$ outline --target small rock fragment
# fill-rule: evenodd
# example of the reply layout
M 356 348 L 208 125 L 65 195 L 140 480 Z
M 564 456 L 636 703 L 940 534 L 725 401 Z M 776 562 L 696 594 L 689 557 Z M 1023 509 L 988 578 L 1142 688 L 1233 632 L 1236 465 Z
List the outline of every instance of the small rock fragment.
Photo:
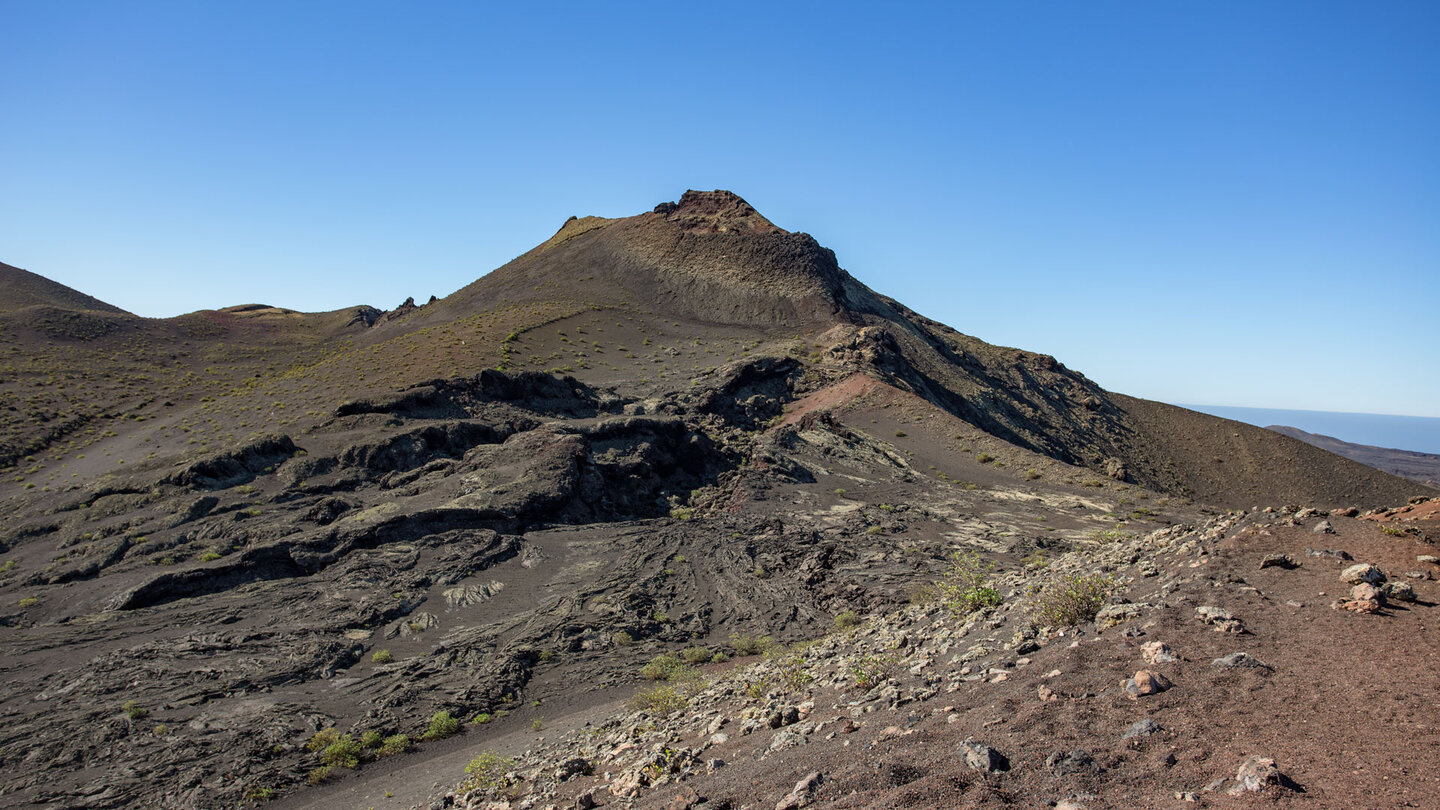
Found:
M 1300 564 L 1287 554 L 1274 553 L 1276 554 L 1267 554 L 1262 560 L 1259 567 L 1262 569 L 1273 567 L 1277 567 L 1289 570 L 1298 567 Z
M 1251 756 L 1244 761 L 1238 770 L 1236 777 L 1236 785 L 1226 791 L 1232 795 L 1241 795 L 1247 792 L 1257 792 L 1272 784 L 1278 784 L 1280 780 L 1280 774 L 1273 759 L 1256 756 Z
M 1205 622 L 1212 625 L 1218 632 L 1241 633 L 1245 632 L 1243 624 L 1240 620 L 1227 610 L 1214 606 L 1202 606 L 1196 608 L 1195 613 Z
M 1096 614 L 1095 621 L 1097 628 L 1102 630 L 1141 617 L 1141 606 L 1127 603 L 1110 605 L 1103 608 Z
M 1139 670 L 1129 679 L 1122 684 L 1123 689 L 1133 699 L 1158 693 L 1171 688 L 1172 684 L 1161 674 L 1147 670 Z
M 1353 559 L 1352 555 L 1345 551 L 1336 549 L 1316 549 L 1306 548 L 1306 555 L 1314 557 L 1326 557 L 1339 559 L 1348 561 Z
M 1436 565 L 1440 565 L 1440 557 L 1433 555 L 1417 555 L 1416 559 L 1418 563 Z
M 1405 602 L 1413 602 L 1417 601 L 1417 596 L 1413 586 L 1406 582 L 1391 581 L 1385 584 L 1383 591 L 1383 595 L 1388 599 Z
M 1062 776 L 1079 773 L 1098 773 L 1101 769 L 1089 752 L 1083 749 L 1075 749 L 1068 751 L 1056 751 L 1046 758 L 1046 765 L 1055 773 Z
M 1162 641 L 1153 641 L 1141 645 L 1141 651 L 1144 661 L 1149 664 L 1171 663 L 1178 660 L 1172 648 Z
M 1125 740 L 1152 735 L 1163 730 L 1161 726 L 1153 720 L 1147 718 L 1136 722 L 1129 726 L 1123 734 L 1121 739 Z
M 1336 532 L 1329 520 L 1322 520 L 1313 528 L 1312 532 L 1318 534 L 1335 534 Z
M 1010 764 L 1008 758 L 993 748 L 970 738 L 961 743 L 959 747 L 967 766 L 972 769 L 989 773 L 996 773 L 1010 770 Z
M 1386 581 L 1386 577 L 1380 569 L 1372 564 L 1362 563 L 1345 568 L 1340 575 L 1340 580 L 1345 583 L 1354 584 L 1367 583 L 1373 585 L 1381 585 Z
M 1267 670 L 1273 670 L 1270 666 L 1245 652 L 1237 652 L 1212 660 L 1212 666 L 1222 668 L 1243 668 Z

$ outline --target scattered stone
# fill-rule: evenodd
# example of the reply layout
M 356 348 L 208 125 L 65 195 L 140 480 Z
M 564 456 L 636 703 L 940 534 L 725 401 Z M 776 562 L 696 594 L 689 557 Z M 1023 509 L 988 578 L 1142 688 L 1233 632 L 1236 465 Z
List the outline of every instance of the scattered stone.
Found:
M 1245 629 L 1242 622 L 1230 612 L 1215 606 L 1202 606 L 1196 608 L 1195 612 L 1203 621 L 1214 626 L 1217 632 L 1244 633 Z
M 1231 795 L 1241 795 L 1247 792 L 1258 792 L 1273 784 L 1280 784 L 1281 776 L 1273 759 L 1256 756 L 1251 756 L 1244 761 L 1238 770 L 1236 777 L 1236 785 L 1226 791 Z
M 577 796 L 573 806 L 574 810 L 591 810 L 599 806 L 594 794 L 594 790 L 588 790 Z
M 1422 571 L 1409 571 L 1404 574 L 1407 578 L 1423 580 L 1429 580 L 1430 576 L 1428 572 Z
M 1172 648 L 1162 641 L 1153 641 L 1141 645 L 1141 651 L 1144 661 L 1149 664 L 1171 663 L 1178 660 Z
M 1383 596 L 1390 600 L 1406 602 L 1413 602 L 1417 601 L 1417 596 L 1413 586 L 1406 582 L 1391 581 L 1385 584 L 1383 588 Z
M 692 787 L 681 785 L 679 789 L 680 792 L 664 805 L 664 810 L 690 810 L 703 801 L 700 796 Z
M 1367 583 L 1373 585 L 1381 585 L 1386 581 L 1386 577 L 1380 569 L 1373 564 L 1364 563 L 1347 567 L 1340 575 L 1340 580 L 1345 583 L 1354 584 Z
M 1060 700 L 1058 696 L 1050 687 L 1042 684 L 1037 689 L 1038 696 L 1041 702 L 1052 702 Z
M 563 782 L 580 775 L 588 775 L 593 773 L 593 764 L 588 760 L 582 757 L 575 757 L 565 760 L 556 770 L 555 777 L 557 781 Z
M 793 810 L 807 806 L 813 794 L 823 781 L 823 775 L 818 772 L 811 772 L 796 783 L 791 792 L 775 805 L 775 810 Z
M 1363 582 L 1352 587 L 1349 601 L 1338 601 L 1332 606 L 1338 609 L 1367 614 L 1374 614 L 1380 612 L 1385 603 L 1385 592 L 1375 585 Z
M 1256 658 L 1244 652 L 1235 652 L 1212 661 L 1212 667 L 1227 668 L 1244 668 L 1266 670 L 1273 670 L 1273 668 Z
M 1352 506 L 1331 511 L 1332 516 L 1355 517 L 1359 514 L 1359 508 Z
M 1343 560 L 1352 560 L 1353 558 L 1351 554 L 1345 551 L 1336 549 L 1316 549 L 1306 548 L 1306 555 L 1314 557 L 1325 557 Z
M 1274 553 L 1265 555 L 1260 564 L 1260 569 L 1272 567 L 1278 567 L 1289 570 L 1299 567 L 1299 563 L 1287 554 Z
M 971 769 L 990 773 L 1004 772 L 1010 769 L 1009 759 L 993 748 L 978 742 L 972 738 L 966 740 L 960 744 L 959 748 L 964 757 L 966 765 Z
M 1097 628 L 1101 630 L 1141 617 L 1141 605 L 1127 604 L 1110 605 L 1103 608 L 1096 614 L 1095 621 Z
M 1164 730 L 1159 724 L 1152 720 L 1147 718 L 1133 723 L 1122 735 L 1122 740 L 1127 740 L 1152 735 Z
M 1433 555 L 1417 555 L 1416 559 L 1418 563 L 1436 565 L 1440 565 L 1440 557 Z
M 1171 688 L 1172 684 L 1161 674 L 1147 670 L 1139 670 L 1129 679 L 1122 683 L 1123 690 L 1133 699 L 1158 693 Z
M 1373 584 L 1367 583 L 1360 583 L 1352 587 L 1350 593 L 1351 600 L 1373 600 L 1384 606 L 1386 599 L 1385 591 Z
M 1336 531 L 1329 520 L 1322 520 L 1313 528 L 1312 532 L 1318 534 L 1336 534 Z
M 1098 773 L 1101 769 L 1087 750 L 1081 749 L 1075 749 L 1068 751 L 1057 751 L 1048 756 L 1045 765 L 1058 775 L 1062 776 L 1080 773 Z

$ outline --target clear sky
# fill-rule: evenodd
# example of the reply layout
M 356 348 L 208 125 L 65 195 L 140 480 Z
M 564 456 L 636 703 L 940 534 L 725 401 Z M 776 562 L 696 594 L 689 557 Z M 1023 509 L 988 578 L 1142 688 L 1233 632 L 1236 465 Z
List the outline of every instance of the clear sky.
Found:
M 989 341 L 1049 353 L 1110 389 L 1166 401 L 1440 416 L 1440 2 L 966 2 L 925 5 L 818 3 L 529 3 L 0 0 L 0 257 L 147 317 L 254 301 L 311 311 L 448 294 L 548 237 L 569 214 L 630 215 L 694 188 L 731 188 L 781 227 L 813 233 L 858 279 L 930 316 Z

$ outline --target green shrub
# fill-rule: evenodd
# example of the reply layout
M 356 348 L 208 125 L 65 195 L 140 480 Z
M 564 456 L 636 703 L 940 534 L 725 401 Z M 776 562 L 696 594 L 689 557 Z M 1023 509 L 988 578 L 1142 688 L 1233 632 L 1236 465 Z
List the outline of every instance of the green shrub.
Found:
M 454 735 L 459 731 L 461 726 L 460 721 L 455 718 L 447 710 L 439 710 L 431 717 L 428 729 L 422 736 L 422 740 L 435 740 L 444 739 Z
M 320 751 L 339 740 L 340 734 L 336 727 L 330 727 L 317 731 L 306 744 L 306 750 L 313 752 Z
M 897 660 L 894 654 L 877 655 L 873 654 L 868 654 L 858 658 L 850 667 L 854 685 L 858 689 L 867 691 L 889 678 Z
M 712 653 L 707 649 L 703 647 L 691 647 L 682 651 L 681 655 L 686 663 L 692 665 L 698 665 L 706 662 L 712 660 Z
M 771 636 L 756 637 L 745 635 L 732 634 L 727 641 L 737 655 L 746 656 L 762 654 L 774 646 L 775 642 Z
M 630 705 L 635 710 L 661 714 L 670 714 L 681 710 L 688 704 L 688 700 L 673 686 L 666 684 L 662 684 L 649 689 L 638 692 L 631 698 Z
M 488 713 L 483 712 L 476 715 L 470 722 L 471 725 L 482 725 L 487 724 L 493 720 L 492 715 Z
M 862 623 L 862 619 L 858 613 L 852 610 L 846 610 L 836 615 L 834 619 L 834 626 L 838 629 L 845 630 L 857 626 Z
M 1034 468 L 1028 469 L 1024 472 L 1024 477 L 1029 480 L 1036 480 L 1042 477 L 1042 473 Z
M 387 649 L 382 649 L 373 653 L 371 657 L 372 662 L 379 664 L 386 664 L 394 662 L 394 655 Z
M 213 551 L 209 551 L 202 554 L 198 559 L 202 562 L 208 562 L 221 559 L 222 555 Z
M 386 757 L 403 753 L 410 748 L 411 742 L 408 736 L 403 734 L 396 734 L 384 738 L 375 754 L 379 757 Z
M 139 720 L 148 716 L 149 710 L 135 701 L 131 700 L 126 702 L 122 705 L 122 709 L 130 720 Z
M 982 452 L 977 454 L 976 459 L 978 462 L 983 464 L 995 461 L 996 457 L 990 453 Z
M 377 749 L 382 745 L 383 739 L 382 733 L 376 730 L 367 730 L 361 734 L 360 744 L 362 748 L 369 750 Z
M 467 778 L 463 788 L 468 791 L 478 791 L 489 794 L 506 787 L 506 773 L 514 766 L 514 760 L 502 756 L 492 751 L 485 751 L 473 758 L 465 767 Z
M 678 656 L 670 653 L 664 653 L 653 658 L 641 668 L 640 675 L 647 680 L 658 681 L 669 681 L 673 675 L 685 668 L 685 661 Z
M 1072 575 L 1053 580 L 1035 593 L 1030 612 L 1041 625 L 1057 628 L 1070 627 L 1093 620 L 1115 586 L 1113 579 L 1106 575 L 1093 574 L 1089 575 Z
M 356 741 L 350 735 L 346 734 L 340 736 L 333 742 L 320 751 L 320 762 L 325 766 L 353 769 L 358 767 L 364 750 L 360 742 Z
M 988 579 L 995 566 L 992 562 L 982 560 L 977 552 L 965 553 L 956 551 L 952 556 L 950 566 L 942 578 L 935 583 L 936 593 L 953 615 L 962 616 L 1000 604 L 1001 597 L 998 591 L 988 585 Z
M 16 603 L 19 608 L 29 608 L 38 605 L 40 600 L 36 597 L 32 596 L 28 596 L 20 599 Z
M 634 642 L 634 638 L 628 632 L 622 631 L 616 631 L 611 637 L 611 642 L 618 646 L 631 646 Z

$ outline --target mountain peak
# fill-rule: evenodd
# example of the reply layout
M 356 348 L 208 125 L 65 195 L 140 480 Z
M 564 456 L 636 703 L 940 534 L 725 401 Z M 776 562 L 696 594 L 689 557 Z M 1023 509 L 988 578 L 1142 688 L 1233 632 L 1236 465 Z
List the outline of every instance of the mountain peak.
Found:
M 734 231 L 748 231 L 758 233 L 786 233 L 762 215 L 740 196 L 728 190 L 699 191 L 687 189 L 678 203 L 666 202 L 656 206 L 653 212 L 663 215 L 667 221 L 678 223 L 686 232 L 712 233 Z

